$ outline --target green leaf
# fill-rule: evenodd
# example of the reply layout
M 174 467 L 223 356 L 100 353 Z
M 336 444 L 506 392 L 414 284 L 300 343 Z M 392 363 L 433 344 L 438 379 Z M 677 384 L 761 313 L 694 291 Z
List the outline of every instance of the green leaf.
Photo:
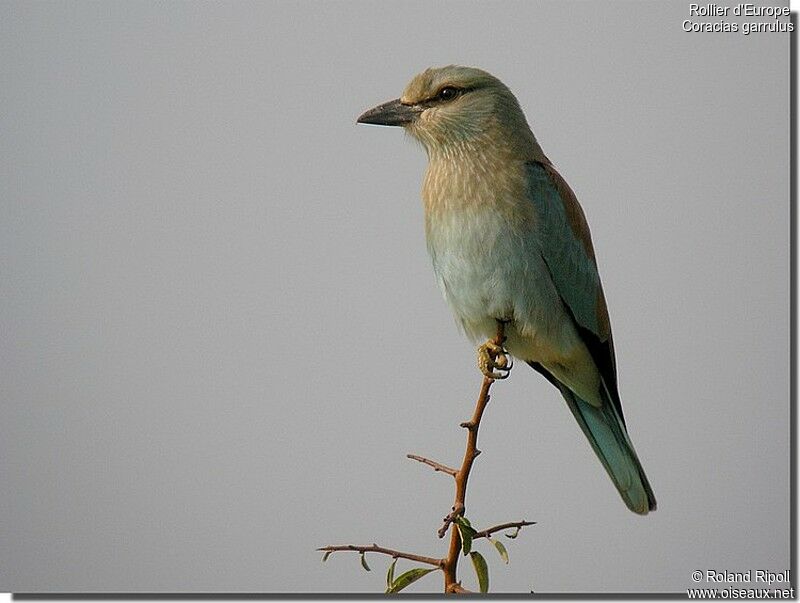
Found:
M 504 534 L 507 538 L 511 539 L 515 539 L 518 535 L 520 531 L 520 527 L 516 527 L 514 532 L 511 534 L 508 533 Z
M 477 575 L 479 586 L 480 593 L 487 593 L 489 586 L 489 577 L 487 564 L 483 556 L 477 551 L 470 552 L 470 554 L 473 565 Z
M 385 592 L 390 593 L 395 593 L 399 592 L 414 582 L 431 572 L 438 570 L 440 568 L 414 568 L 400 575 Z
M 366 561 L 365 554 L 364 552 L 361 552 L 360 558 L 362 567 L 367 571 L 371 571 L 371 570 Z
M 334 551 L 328 551 L 323 555 L 322 562 L 326 562 L 329 557 L 332 553 Z
M 509 557 L 505 546 L 501 542 L 489 537 L 486 538 L 494 545 L 497 550 L 503 561 L 507 564 L 509 563 Z
M 394 573 L 397 561 L 397 558 L 395 558 L 390 566 L 389 566 L 387 574 L 387 592 L 390 587 L 394 581 Z
M 471 552 L 473 536 L 475 531 L 470 528 L 471 527 L 459 525 L 458 528 L 460 532 L 461 536 L 463 554 L 466 555 Z
M 454 521 L 458 528 L 461 536 L 463 554 L 466 555 L 470 553 L 474 536 L 477 533 L 475 529 L 471 527 L 469 520 L 461 516 L 457 516 Z

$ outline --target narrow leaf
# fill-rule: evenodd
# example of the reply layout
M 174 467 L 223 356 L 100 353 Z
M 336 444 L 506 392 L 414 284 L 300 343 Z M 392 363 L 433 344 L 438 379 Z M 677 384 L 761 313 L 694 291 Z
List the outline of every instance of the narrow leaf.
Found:
M 477 551 L 470 552 L 470 554 L 473 565 L 477 575 L 479 586 L 480 593 L 487 593 L 489 586 L 489 577 L 487 564 L 483 556 Z
M 463 554 L 466 555 L 470 553 L 474 536 L 477 533 L 475 529 L 471 527 L 468 519 L 459 516 L 454 520 L 459 530 L 461 537 Z
M 463 553 L 465 556 L 471 552 L 472 543 L 474 531 L 469 526 L 457 525 L 461 536 L 462 546 Z
M 334 551 L 328 551 L 323 555 L 322 562 L 326 562 L 329 557 L 332 553 Z
M 363 568 L 367 571 L 371 571 L 371 570 L 366 561 L 365 554 L 363 551 L 360 556 L 361 564 Z
M 388 593 L 395 593 L 399 592 L 411 584 L 433 571 L 435 571 L 439 568 L 414 568 L 400 575 L 386 591 Z
M 520 529 L 519 527 L 516 527 L 514 532 L 510 534 L 508 533 L 504 534 L 507 538 L 514 539 L 519 535 Z
M 394 573 L 397 561 L 397 558 L 395 558 L 390 566 L 389 566 L 387 574 L 387 581 L 386 583 L 387 587 L 387 592 L 390 587 L 394 581 Z
M 509 563 L 509 558 L 506 547 L 499 541 L 495 539 L 491 538 L 487 538 L 496 548 L 503 561 L 507 564 Z

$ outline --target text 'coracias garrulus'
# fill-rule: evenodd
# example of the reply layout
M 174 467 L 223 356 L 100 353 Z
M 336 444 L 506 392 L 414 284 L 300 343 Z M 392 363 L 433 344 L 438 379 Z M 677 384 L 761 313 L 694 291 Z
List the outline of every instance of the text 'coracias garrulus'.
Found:
M 507 352 L 526 362 L 558 388 L 629 509 L 643 515 L 656 508 L 656 500 L 627 433 L 618 390 L 614 350 L 608 314 L 586 218 L 572 190 L 543 153 L 514 95 L 502 82 L 483 70 L 459 66 L 427 69 L 411 81 L 400 98 L 371 109 L 357 119 L 361 123 L 403 127 L 426 147 L 429 161 L 422 191 L 427 245 L 443 294 L 467 334 L 474 339 L 493 338 L 499 321 L 504 323 Z M 498 356 L 489 343 L 482 345 L 481 368 L 488 377 L 502 378 L 505 367 L 492 362 Z

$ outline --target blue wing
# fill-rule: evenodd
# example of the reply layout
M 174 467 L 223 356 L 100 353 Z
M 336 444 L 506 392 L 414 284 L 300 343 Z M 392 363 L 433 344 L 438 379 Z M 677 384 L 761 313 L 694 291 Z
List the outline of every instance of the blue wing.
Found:
M 602 383 L 598 394 L 603 403 L 598 406 L 583 400 L 539 363 L 529 363 L 559 389 L 595 452 L 629 508 L 637 513 L 644 514 L 656 508 L 655 497 L 627 433 L 618 391 L 613 343 L 606 304 L 600 280 L 588 225 L 582 210 L 572 190 L 548 161 L 528 163 L 528 197 L 536 207 L 541 253 L 560 298 L 567 309 L 600 374 Z
M 528 196 L 536 207 L 542 244 L 541 252 L 559 295 L 571 314 L 581 336 L 592 356 L 621 417 L 622 413 L 617 386 L 616 367 L 612 336 L 606 303 L 596 263 L 590 232 L 583 212 L 572 190 L 551 164 L 538 162 L 528 164 Z

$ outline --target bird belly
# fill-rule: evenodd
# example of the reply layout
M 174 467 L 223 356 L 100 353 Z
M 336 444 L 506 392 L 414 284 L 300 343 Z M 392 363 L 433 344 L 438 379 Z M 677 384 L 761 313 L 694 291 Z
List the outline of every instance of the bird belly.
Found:
M 539 251 L 534 234 L 516 232 L 503 216 L 487 210 L 453 213 L 438 224 L 428 226 L 428 245 L 437 279 L 448 303 L 467 335 L 474 341 L 495 336 L 497 320 L 511 321 L 508 331 L 508 348 L 513 354 L 526 360 L 540 360 L 555 348 L 567 350 L 573 347 L 577 335 L 568 318 Z
M 474 338 L 487 336 L 481 325 L 488 321 L 490 330 L 494 330 L 494 319 L 499 318 L 507 320 L 513 318 L 514 292 L 509 286 L 509 280 L 514 273 L 524 269 L 503 242 L 502 224 L 487 212 L 472 216 L 458 216 L 428 231 L 428 245 L 437 279 L 444 295 L 454 314 L 469 336 Z
M 476 342 L 495 337 L 497 329 L 497 320 L 509 321 L 506 328 L 506 347 L 512 355 L 522 360 L 540 363 L 562 382 L 586 399 L 593 400 L 598 395 L 599 375 L 589 353 L 553 284 L 551 276 L 540 252 L 535 232 L 518 232 L 503 216 L 489 210 L 460 212 L 438 217 L 436 223 L 427 222 L 427 243 L 439 285 L 458 322 L 469 338 Z

